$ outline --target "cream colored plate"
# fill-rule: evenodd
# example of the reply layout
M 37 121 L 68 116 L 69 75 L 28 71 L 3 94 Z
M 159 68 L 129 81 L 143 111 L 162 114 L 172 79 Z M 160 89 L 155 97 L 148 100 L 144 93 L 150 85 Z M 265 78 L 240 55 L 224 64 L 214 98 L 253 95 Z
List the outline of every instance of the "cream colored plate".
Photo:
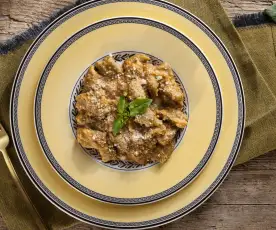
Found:
M 45 70 L 39 83 L 35 103 L 35 113 L 37 133 L 43 150 L 56 171 L 69 183 L 78 190 L 94 198 L 104 201 L 119 204 L 141 204 L 156 201 L 166 197 L 180 190 L 195 178 L 206 164 L 214 149 L 218 138 L 222 119 L 222 110 L 220 90 L 214 73 L 211 66 L 201 51 L 184 35 L 172 28 L 159 22 L 147 19 L 130 17 L 108 19 L 90 25 L 72 36 L 62 45 L 52 57 Z M 187 129 L 179 133 L 176 148 L 168 162 L 164 165 L 156 164 L 149 164 L 144 167 L 139 167 L 126 162 L 111 162 L 105 164 L 85 153 L 75 139 L 74 119 L 70 120 L 76 113 L 72 109 L 77 91 L 80 87 L 81 81 L 80 75 L 94 62 L 105 55 L 112 53 L 118 62 L 122 57 L 133 54 L 129 50 L 146 53 L 154 57 L 154 61 L 163 60 L 169 63 L 175 72 L 178 80 L 184 87 L 188 99 L 186 103 L 189 117 Z M 170 49 L 164 49 L 165 44 L 170 44 Z
M 46 198 L 63 211 L 76 218 L 91 224 L 109 228 L 130 228 L 135 229 L 155 227 L 172 221 L 188 213 L 204 202 L 215 190 L 225 177 L 233 163 L 240 145 L 244 126 L 244 100 L 241 85 L 237 71 L 230 56 L 218 38 L 199 20 L 187 12 L 168 3 L 157 1 L 111 1 L 95 1 L 83 4 L 66 13 L 47 28 L 37 39 L 25 56 L 19 69 L 14 83 L 11 100 L 11 123 L 13 140 L 23 167 L 32 181 Z M 215 149 L 205 168 L 195 180 L 181 191 L 168 198 L 152 204 L 136 206 L 120 206 L 99 202 L 79 192 L 63 180 L 52 168 L 41 149 L 36 134 L 33 117 L 35 92 L 37 84 L 44 69 L 49 61 L 61 44 L 78 31 L 106 17 L 121 17 L 130 15 L 136 17 L 146 17 L 169 25 L 187 36 L 204 53 L 214 70 L 220 86 L 223 104 L 223 117 L 220 135 Z

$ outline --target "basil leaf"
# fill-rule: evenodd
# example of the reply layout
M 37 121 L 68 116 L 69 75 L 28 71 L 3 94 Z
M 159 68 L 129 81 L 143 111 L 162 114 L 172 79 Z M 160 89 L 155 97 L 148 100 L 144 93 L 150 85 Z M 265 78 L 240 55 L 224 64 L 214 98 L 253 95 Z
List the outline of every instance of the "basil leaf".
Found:
M 138 98 L 129 103 L 129 108 L 130 110 L 140 106 L 143 105 L 148 105 L 148 106 L 152 103 L 152 99 L 144 98 Z
M 151 99 L 143 98 L 136 99 L 130 103 L 129 104 L 124 96 L 121 96 L 118 103 L 117 107 L 118 115 L 116 119 L 113 124 L 113 134 L 116 135 L 118 134 L 121 129 L 122 129 L 129 117 L 133 117 L 137 115 L 139 115 L 145 113 L 147 109 L 150 105 L 152 102 L 152 100 Z
M 118 101 L 117 109 L 119 114 L 123 114 L 127 108 L 128 104 L 127 106 L 127 102 L 124 96 L 120 96 L 119 103 Z
M 130 103 L 128 107 L 129 109 L 129 116 L 133 117 L 137 115 L 140 115 L 146 112 L 147 108 L 149 107 L 152 102 L 152 99 L 145 98 L 141 99 L 143 98 L 139 98 L 137 99 L 136 99 Z
M 114 121 L 113 126 L 113 134 L 115 135 L 119 134 L 118 133 L 124 125 L 125 123 L 123 117 L 119 117 Z

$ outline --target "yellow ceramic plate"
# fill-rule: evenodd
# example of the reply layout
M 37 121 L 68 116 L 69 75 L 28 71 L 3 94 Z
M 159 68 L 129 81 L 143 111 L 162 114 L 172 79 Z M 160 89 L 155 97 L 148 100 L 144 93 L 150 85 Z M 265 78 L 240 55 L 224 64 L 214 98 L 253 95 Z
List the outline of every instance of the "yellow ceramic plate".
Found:
M 167 25 L 146 18 L 128 17 L 107 19 L 88 26 L 72 36 L 58 49 L 49 62 L 39 82 L 35 103 L 35 115 L 38 137 L 44 152 L 55 169 L 67 182 L 80 191 L 94 198 L 104 201 L 119 204 L 141 204 L 156 201 L 171 195 L 182 188 L 194 179 L 206 164 L 214 149 L 218 138 L 222 119 L 222 112 L 221 97 L 218 82 L 210 64 L 199 48 L 184 35 Z M 163 60 L 169 63 L 174 70 L 176 78 L 186 93 L 186 109 L 189 116 L 187 128 L 178 133 L 176 147 L 170 159 L 164 165 L 152 164 L 141 166 L 121 161 L 115 161 L 103 164 L 95 152 L 87 150 L 89 154 L 85 154 L 75 137 L 76 130 L 74 105 L 76 96 L 81 87 L 84 70 L 95 61 L 108 54 L 112 53 L 116 61 L 121 61 L 137 52 L 149 53 L 153 62 Z M 170 49 L 166 49 L 166 44 L 170 44 Z
M 198 19 L 188 12 L 169 3 L 151 0 L 136 0 L 115 1 L 107 0 L 89 2 L 75 8 L 56 20 L 40 35 L 29 49 L 20 66 L 14 83 L 11 100 L 11 124 L 13 140 L 21 162 L 27 174 L 39 190 L 46 198 L 63 211 L 76 218 L 85 222 L 103 227 L 125 229 L 137 229 L 155 227 L 173 221 L 190 212 L 204 202 L 216 189 L 226 176 L 234 162 L 240 145 L 244 126 L 244 100 L 241 85 L 237 71 L 230 56 L 221 42 L 209 28 Z M 223 104 L 223 116 L 220 134 L 216 147 L 207 165 L 195 180 L 179 192 L 168 198 L 151 204 L 136 206 L 119 206 L 100 202 L 84 195 L 65 182 L 52 168 L 41 149 L 36 134 L 33 117 L 35 92 L 39 80 L 47 64 L 58 48 L 70 37 L 82 29 L 96 22 L 104 20 L 107 16 L 110 18 L 128 16 L 147 18 L 161 22 L 168 25 L 188 37 L 204 54 L 213 68 L 220 86 Z

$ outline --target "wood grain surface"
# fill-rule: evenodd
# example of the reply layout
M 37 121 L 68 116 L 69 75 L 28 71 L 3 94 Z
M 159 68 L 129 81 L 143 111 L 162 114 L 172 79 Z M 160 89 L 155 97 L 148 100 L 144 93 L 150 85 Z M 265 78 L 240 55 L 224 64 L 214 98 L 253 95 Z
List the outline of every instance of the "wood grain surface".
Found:
M 274 151 L 252 160 L 246 164 L 234 167 L 225 181 L 211 198 L 206 203 L 191 214 L 171 224 L 158 228 L 169 230 L 191 229 L 200 230 L 212 229 L 235 230 L 239 229 L 244 230 L 263 230 L 276 229 L 276 151 Z M 31 26 L 45 19 L 55 12 L 59 9 L 72 4 L 76 0 L 0 0 L 0 43 L 25 30 Z M 238 14 L 257 12 L 271 5 L 274 1 L 264 0 L 220 0 L 227 13 L 231 18 Z M 67 230 L 93 230 L 100 229 L 80 223 L 79 225 Z M 7 229 L 0 215 L 0 230 L 7 230 Z

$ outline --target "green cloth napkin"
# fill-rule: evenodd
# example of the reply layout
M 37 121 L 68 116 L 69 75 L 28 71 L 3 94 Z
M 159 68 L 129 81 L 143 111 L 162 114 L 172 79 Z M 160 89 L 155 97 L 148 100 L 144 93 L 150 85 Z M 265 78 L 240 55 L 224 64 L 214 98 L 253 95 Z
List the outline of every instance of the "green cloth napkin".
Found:
M 188 10 L 203 20 L 207 25 L 211 27 L 224 43 L 230 52 L 239 70 L 244 88 L 246 104 L 246 126 L 244 138 L 240 152 L 236 164 L 240 164 L 260 155 L 276 148 L 276 141 L 274 137 L 276 133 L 276 123 L 274 122 L 276 117 L 276 58 L 275 53 L 276 25 L 271 23 L 252 26 L 245 26 L 248 24 L 259 24 L 265 21 L 266 16 L 261 14 L 262 19 L 251 17 L 240 18 L 235 24 L 242 27 L 236 29 L 227 16 L 222 7 L 217 0 L 199 0 L 195 1 L 185 0 L 170 0 L 174 3 Z M 14 230 L 22 229 L 27 230 L 34 230 L 38 228 L 34 219 L 28 212 L 21 198 L 20 194 L 16 189 L 2 158 L 0 158 L 0 211 L 9 229 Z M 23 171 L 20 165 L 13 147 L 11 144 L 8 150 L 9 154 L 18 173 L 31 199 L 47 229 L 59 229 L 68 227 L 78 222 L 60 211 L 52 205 L 36 190 Z M 15 49 L 11 46 L 12 51 L 4 55 L 0 55 L 0 121 L 3 122 L 6 129 L 10 134 L 8 112 L 10 92 L 14 76 L 21 60 L 32 40 L 28 40 Z M 273 9 L 268 9 L 267 14 L 275 17 Z M 7 47 L 2 46 L 2 51 L 6 49 Z

